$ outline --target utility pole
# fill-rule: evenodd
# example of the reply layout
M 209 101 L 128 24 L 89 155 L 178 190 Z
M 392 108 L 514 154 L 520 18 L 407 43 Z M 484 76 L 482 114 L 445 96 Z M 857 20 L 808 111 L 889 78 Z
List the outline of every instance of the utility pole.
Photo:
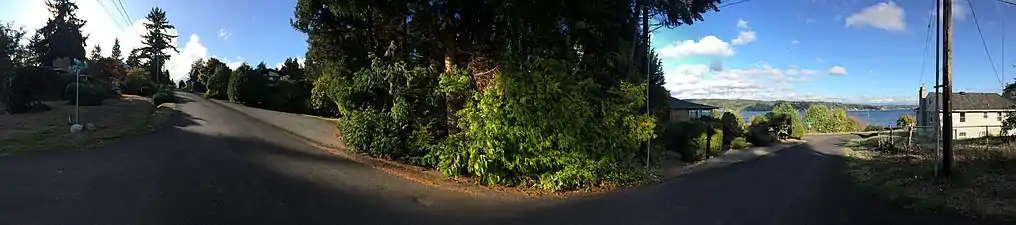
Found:
M 939 103 L 941 98 L 940 90 L 941 86 L 940 64 L 941 40 L 941 15 L 941 4 L 940 0 L 936 0 L 936 16 L 940 16 L 936 20 L 936 25 L 935 70 L 935 102 L 930 104 L 935 104 L 934 107 L 935 111 L 934 114 L 939 117 L 934 119 L 935 123 L 936 151 L 936 155 L 939 154 L 941 142 L 942 126 L 941 119 L 943 114 L 941 114 L 941 107 Z M 936 170 L 940 169 L 936 163 Z
M 940 173 L 946 177 L 950 176 L 953 164 L 952 145 L 953 137 L 952 133 L 953 123 L 950 106 L 951 105 L 952 81 L 951 61 L 952 49 L 951 43 L 952 35 L 952 0 L 943 0 L 943 4 L 939 7 L 943 7 L 941 16 L 943 31 L 943 56 L 942 60 L 943 80 L 944 90 L 942 103 L 943 111 L 943 128 L 942 133 L 951 135 L 944 137 L 942 141 L 943 147 L 942 167 Z
M 653 115 L 650 107 L 651 71 L 651 57 L 649 33 L 649 25 L 648 4 L 648 0 L 643 0 L 643 4 L 641 5 L 642 15 L 642 29 L 643 37 L 645 44 L 646 57 L 645 57 L 644 61 L 646 61 L 646 70 L 645 68 L 646 76 L 646 115 Z M 650 168 L 651 148 L 651 138 L 646 143 L 646 165 L 647 169 Z

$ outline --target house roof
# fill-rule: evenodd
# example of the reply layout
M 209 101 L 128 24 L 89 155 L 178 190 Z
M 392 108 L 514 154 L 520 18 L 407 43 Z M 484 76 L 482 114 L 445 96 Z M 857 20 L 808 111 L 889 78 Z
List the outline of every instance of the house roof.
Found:
M 1016 103 L 1008 99 L 1007 99 L 996 93 L 974 93 L 960 92 L 950 94 L 951 100 L 950 110 L 992 110 L 1009 109 L 1016 107 Z M 935 99 L 937 106 L 941 107 L 941 101 L 935 93 L 930 93 L 927 97 Z
M 669 97 L 668 103 L 671 109 L 717 109 L 718 107 L 701 104 L 691 102 L 678 99 L 673 97 Z

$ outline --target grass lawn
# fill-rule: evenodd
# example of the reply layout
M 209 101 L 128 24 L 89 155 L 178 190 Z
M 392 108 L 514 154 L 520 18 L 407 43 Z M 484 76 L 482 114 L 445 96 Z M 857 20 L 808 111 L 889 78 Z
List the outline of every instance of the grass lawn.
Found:
M 909 150 L 876 150 L 872 144 L 878 145 L 874 138 L 851 140 L 844 145 L 852 149 L 848 153 L 848 172 L 862 187 L 871 191 L 876 195 L 896 202 L 907 208 L 924 211 L 956 213 L 979 218 L 985 217 L 1005 220 L 1016 221 L 1016 143 L 1008 142 L 985 146 L 958 143 L 955 150 L 953 175 L 948 179 L 935 176 L 939 158 L 934 148 L 917 148 Z M 983 143 L 983 139 L 962 142 Z
M 80 115 L 82 123 L 93 123 L 97 129 L 74 134 L 69 133 L 68 117 L 74 118 L 74 106 L 61 101 L 43 102 L 53 108 L 49 111 L 20 114 L 8 114 L 0 115 L 0 156 L 38 152 L 79 150 L 111 143 L 127 136 L 144 133 L 153 130 L 158 125 L 167 120 L 171 116 L 170 104 L 164 104 L 159 107 L 153 107 L 150 99 L 132 95 L 124 95 L 117 99 L 106 99 L 101 106 L 80 106 Z

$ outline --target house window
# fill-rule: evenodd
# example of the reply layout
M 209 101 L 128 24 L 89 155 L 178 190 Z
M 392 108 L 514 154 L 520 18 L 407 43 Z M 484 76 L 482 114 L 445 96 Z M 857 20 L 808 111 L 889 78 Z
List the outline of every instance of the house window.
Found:
M 987 119 L 988 117 L 989 119 L 988 112 L 984 112 L 983 114 L 983 118 Z
M 982 131 L 980 132 L 979 133 L 979 137 L 982 137 L 987 136 L 987 133 L 983 131 Z
M 997 112 L 997 121 L 1002 121 L 1003 119 L 1003 113 L 1001 112 Z
M 961 112 L 960 114 L 959 112 L 960 121 L 958 122 L 965 122 L 966 120 L 965 113 Z
M 966 136 L 966 132 L 959 132 L 958 135 L 960 137 L 964 137 Z

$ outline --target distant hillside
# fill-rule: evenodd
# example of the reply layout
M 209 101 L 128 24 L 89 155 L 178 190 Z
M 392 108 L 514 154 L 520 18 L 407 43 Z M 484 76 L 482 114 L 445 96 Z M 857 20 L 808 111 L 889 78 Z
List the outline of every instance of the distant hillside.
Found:
M 716 106 L 725 109 L 740 111 L 769 111 L 778 104 L 784 102 L 788 102 L 797 109 L 804 110 L 813 105 L 824 105 L 832 107 L 841 107 L 845 108 L 849 111 L 862 110 L 887 110 L 912 109 L 917 106 L 911 105 L 879 105 L 855 104 L 831 102 L 811 101 L 766 101 L 758 100 L 736 99 L 687 99 L 689 101 L 701 104 Z

